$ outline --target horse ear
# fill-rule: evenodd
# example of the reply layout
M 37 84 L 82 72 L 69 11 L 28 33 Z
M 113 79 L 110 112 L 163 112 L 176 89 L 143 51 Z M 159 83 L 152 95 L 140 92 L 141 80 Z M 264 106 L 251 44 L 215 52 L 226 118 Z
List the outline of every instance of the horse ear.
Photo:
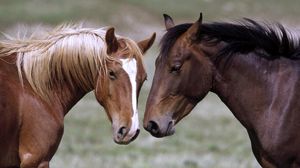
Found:
M 196 34 L 198 34 L 196 33 L 200 31 L 202 23 L 202 12 L 201 12 L 198 20 L 193 24 L 192 25 L 187 31 L 187 34 L 188 38 L 192 39 L 193 41 L 193 37 L 194 39 Z
M 107 45 L 107 54 L 109 55 L 117 51 L 118 49 L 118 42 L 114 32 L 114 28 L 112 27 L 108 29 L 105 36 L 105 40 Z
M 144 54 L 152 45 L 154 42 L 156 37 L 156 33 L 152 33 L 154 34 L 148 39 L 143 40 L 139 42 L 138 43 L 139 48 L 140 48 L 142 53 Z
M 175 26 L 175 25 L 172 18 L 168 15 L 167 14 L 163 14 L 164 18 L 164 19 L 166 30 L 168 30 L 173 27 Z

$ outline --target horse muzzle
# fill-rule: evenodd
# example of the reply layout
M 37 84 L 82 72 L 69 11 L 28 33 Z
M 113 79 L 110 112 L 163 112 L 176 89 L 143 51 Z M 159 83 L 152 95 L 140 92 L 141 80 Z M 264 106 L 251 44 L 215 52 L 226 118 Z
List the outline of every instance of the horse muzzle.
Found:
M 116 132 L 115 130 L 114 133 L 113 138 L 115 143 L 122 145 L 126 145 L 133 141 L 138 137 L 140 130 L 141 129 L 137 129 L 133 132 L 129 130 L 129 129 L 125 127 L 123 127 L 119 128 Z
M 148 122 L 144 123 L 144 129 L 148 131 L 152 136 L 159 138 L 172 135 L 175 133 L 175 121 L 172 119 L 167 118 L 159 121 L 157 120 L 151 120 Z

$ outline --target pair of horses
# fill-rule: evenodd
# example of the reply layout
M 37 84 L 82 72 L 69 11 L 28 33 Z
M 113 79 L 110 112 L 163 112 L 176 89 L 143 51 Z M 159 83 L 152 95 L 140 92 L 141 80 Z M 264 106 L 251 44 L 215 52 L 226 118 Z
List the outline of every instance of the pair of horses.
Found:
M 189 114 L 195 105 L 204 98 L 209 91 L 216 93 L 248 131 L 254 154 L 262 167 L 300 167 L 300 135 L 297 130 L 300 128 L 299 99 L 300 53 L 299 40 L 279 24 L 274 26 L 260 23 L 247 19 L 240 24 L 228 23 L 202 23 L 202 13 L 199 20 L 192 24 L 175 25 L 170 16 L 164 14 L 167 31 L 161 41 L 161 51 L 156 61 L 156 68 L 153 82 L 147 102 L 144 120 L 144 128 L 157 138 L 172 135 L 175 131 L 174 126 L 184 117 Z M 154 42 L 155 34 L 150 38 L 137 43 L 127 38 L 114 35 L 114 29 L 102 30 L 62 27 L 42 38 L 38 39 L 4 41 L 0 43 L 0 128 L 0 167 L 49 167 L 49 162 L 56 150 L 62 136 L 64 116 L 77 101 L 89 91 L 94 90 L 96 98 L 105 109 L 112 124 L 115 143 L 127 144 L 136 138 L 139 132 L 137 116 L 137 99 L 141 86 L 146 78 L 146 74 L 142 62 L 142 54 L 146 52 Z

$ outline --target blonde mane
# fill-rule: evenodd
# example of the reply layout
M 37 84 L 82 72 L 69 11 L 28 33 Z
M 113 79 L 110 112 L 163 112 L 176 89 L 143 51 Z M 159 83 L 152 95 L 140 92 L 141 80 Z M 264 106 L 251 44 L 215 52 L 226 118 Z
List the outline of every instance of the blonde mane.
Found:
M 23 75 L 25 77 L 35 92 L 48 101 L 53 94 L 53 89 L 56 89 L 67 83 L 71 89 L 81 88 L 87 91 L 93 90 L 95 87 L 95 81 L 98 75 L 105 75 L 107 69 L 106 65 L 107 61 L 114 61 L 115 59 L 105 53 L 107 48 L 105 41 L 106 28 L 95 29 L 89 28 L 83 28 L 79 26 L 62 25 L 50 32 L 46 33 L 42 36 L 38 37 L 33 37 L 26 39 L 9 39 L 5 41 L 0 41 L 0 57 L 16 54 L 17 58 L 16 64 L 18 69 L 20 79 L 23 85 Z M 132 57 L 141 57 L 141 51 L 134 41 L 125 37 L 117 36 L 117 38 L 125 42 L 126 48 L 123 52 Z

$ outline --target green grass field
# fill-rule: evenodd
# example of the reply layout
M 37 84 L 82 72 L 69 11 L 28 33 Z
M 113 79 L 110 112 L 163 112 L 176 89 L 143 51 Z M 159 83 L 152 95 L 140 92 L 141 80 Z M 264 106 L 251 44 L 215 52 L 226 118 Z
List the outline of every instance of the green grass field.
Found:
M 214 94 L 210 94 L 184 119 L 177 125 L 176 132 L 173 136 L 160 139 L 154 138 L 142 128 L 139 137 L 133 142 L 126 146 L 121 146 L 114 143 L 112 139 L 111 127 L 105 113 L 95 99 L 93 93 L 90 93 L 75 106 L 65 118 L 65 130 L 63 138 L 58 150 L 51 163 L 51 167 L 56 168 L 173 168 L 250 168 L 259 167 L 252 153 L 248 136 L 245 130 L 234 117 L 231 113 Z M 167 13 L 174 17 L 175 23 L 191 22 L 197 19 L 200 11 L 204 12 L 204 21 L 234 20 L 245 17 L 283 22 L 288 25 L 297 26 L 300 22 L 300 2 L 296 0 L 246 0 L 242 1 L 238 0 L 223 1 L 219 0 L 191 0 L 187 1 L 177 0 L 172 1 L 166 0 L 58 0 L 0 0 L 0 28 L 2 32 L 8 32 L 13 35 L 17 29 L 30 26 L 45 25 L 45 27 L 51 27 L 63 22 L 74 22 L 83 21 L 89 26 L 115 26 L 118 33 L 139 40 L 149 36 L 154 31 L 158 33 L 158 41 L 164 31 L 162 19 L 162 14 Z M 145 64 L 147 68 L 149 79 L 145 84 L 140 96 L 139 108 L 140 122 L 143 117 L 146 99 L 149 91 L 154 70 L 154 60 L 158 52 L 157 42 L 145 58 Z

